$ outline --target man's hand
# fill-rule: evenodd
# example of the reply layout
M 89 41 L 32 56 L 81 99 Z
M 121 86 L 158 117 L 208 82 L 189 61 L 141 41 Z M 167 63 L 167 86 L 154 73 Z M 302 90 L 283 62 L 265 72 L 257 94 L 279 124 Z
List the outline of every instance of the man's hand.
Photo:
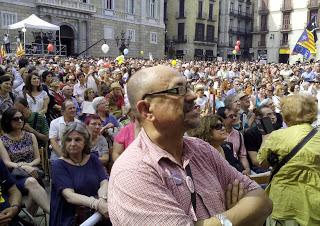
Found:
M 14 210 L 18 208 L 11 208 L 13 207 L 9 208 L 11 207 L 8 208 L 4 210 L 0 213 L 0 226 L 8 226 L 12 219 L 12 218 L 18 213 L 12 212 L 17 210 Z
M 234 184 L 229 184 L 225 195 L 226 195 L 226 208 L 227 210 L 232 208 L 233 207 L 237 204 L 239 200 L 243 198 L 247 192 L 246 188 L 245 190 L 243 184 L 239 182 L 240 181 L 236 179 L 233 183 Z
M 26 123 L 23 128 L 25 130 L 28 132 L 33 133 L 35 130 L 27 123 Z
M 110 128 L 113 128 L 115 126 L 111 123 L 108 123 L 107 125 L 101 128 L 100 133 L 101 134 L 106 130 Z

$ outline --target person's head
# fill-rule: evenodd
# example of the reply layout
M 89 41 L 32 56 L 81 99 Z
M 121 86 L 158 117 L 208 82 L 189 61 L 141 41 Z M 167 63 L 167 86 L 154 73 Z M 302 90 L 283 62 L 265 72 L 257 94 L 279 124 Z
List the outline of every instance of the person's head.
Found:
M 93 89 L 91 88 L 87 88 L 86 90 L 85 88 L 84 95 L 84 100 L 87 101 L 92 101 L 95 96 L 95 93 Z
M 284 94 L 284 86 L 282 85 L 277 85 L 275 88 L 274 94 L 277 96 L 282 97 Z
M 194 89 L 197 96 L 197 97 L 202 98 L 204 95 L 204 86 L 199 84 L 194 88 L 196 89 Z
M 62 149 L 63 157 L 68 158 L 70 158 L 70 155 L 75 155 L 90 154 L 90 135 L 84 124 L 80 122 L 72 122 L 67 125 L 62 137 Z
M 317 111 L 318 113 L 317 104 L 317 99 L 309 95 L 296 94 L 294 95 L 286 96 L 281 99 L 280 104 L 282 115 L 285 122 L 288 126 L 291 126 L 305 123 L 312 124 L 317 118 Z
M 91 136 L 91 137 L 95 137 L 99 135 L 101 130 L 102 122 L 99 116 L 97 115 L 90 115 L 85 119 L 85 123 L 88 130 Z
M 235 94 L 231 94 L 233 95 L 229 95 L 225 98 L 224 102 L 226 107 L 233 109 L 236 113 L 240 111 L 241 105 L 241 103 L 239 99 L 239 96 Z
M 120 84 L 118 83 L 120 82 L 115 82 L 111 84 L 111 88 L 112 92 L 115 96 L 121 96 L 122 94 L 122 88 Z
M 51 84 L 51 83 L 53 79 L 53 73 L 50 71 L 47 70 L 43 72 L 41 76 L 42 77 L 42 81 L 47 84 Z
M 222 144 L 228 136 L 225 127 L 223 123 L 223 119 L 220 116 L 216 115 L 210 115 L 202 117 L 201 117 L 200 121 L 200 125 L 199 127 L 188 132 L 189 135 L 192 136 L 197 137 L 211 144 L 216 143 Z
M 62 92 L 64 96 L 68 99 L 72 97 L 73 93 L 73 88 L 71 86 L 67 85 L 63 87 Z
M 23 127 L 25 122 L 24 123 L 24 118 L 21 112 L 14 108 L 8 108 L 2 115 L 1 121 L 1 125 L 2 129 L 5 133 L 9 133 L 13 131 L 22 130 Z
M 7 75 L 2 75 L 4 76 L 0 76 L 0 90 L 3 92 L 8 93 L 12 91 L 12 79 L 11 77 Z
M 31 113 L 31 111 L 29 107 L 28 103 L 26 99 L 21 97 L 17 97 L 15 100 L 14 104 L 14 108 L 21 112 L 23 115 L 26 120 L 30 115 Z
M 314 67 L 314 71 L 318 73 L 320 73 L 320 63 L 315 63 Z
M 27 75 L 26 80 L 25 88 L 26 90 L 29 94 L 35 89 L 38 91 L 40 91 L 42 90 L 41 86 L 41 82 L 40 77 L 36 71 L 34 72 L 33 72 Z
M 240 89 L 240 83 L 239 79 L 235 79 L 233 83 L 233 87 L 236 91 L 237 93 Z
M 19 58 L 18 64 L 20 69 L 23 68 L 25 68 L 29 63 L 29 61 L 25 58 L 21 58 L 20 60 Z
M 236 124 L 238 116 L 237 115 L 234 111 L 234 110 L 228 107 L 220 107 L 217 111 L 217 115 L 218 115 L 223 118 L 223 121 L 225 125 L 227 128 L 231 128 L 232 126 Z
M 263 85 L 261 85 L 257 87 L 258 94 L 262 97 L 265 97 L 266 95 L 266 90 L 265 92 L 266 88 L 265 90 L 266 87 Z
M 103 97 L 99 96 L 101 97 L 97 97 L 93 99 L 92 104 L 93 107 L 97 114 L 108 114 L 109 112 L 109 104 L 107 100 Z
M 199 117 L 199 113 L 195 108 L 195 102 L 196 96 L 187 83 L 186 79 L 176 69 L 161 65 L 159 66 L 146 68 L 138 71 L 128 81 L 127 89 L 129 101 L 136 118 L 144 128 L 156 129 L 160 134 L 173 128 L 175 128 L 169 131 L 176 134 L 181 134 L 190 129 L 197 127 L 200 122 Z
M 70 86 L 71 87 L 73 87 L 75 85 L 76 81 L 76 79 L 74 75 L 72 74 L 68 74 L 66 78 L 66 84 Z
M 240 103 L 241 109 L 246 110 L 248 110 L 250 106 L 250 96 L 249 96 L 245 93 L 241 92 L 238 96 L 238 97 L 240 101 Z
M 257 119 L 261 119 L 265 117 L 269 117 L 271 120 L 272 124 L 276 124 L 277 120 L 277 118 L 274 111 L 270 106 L 266 105 L 261 107 L 260 107 L 256 109 L 255 110 L 254 112 Z
M 76 76 L 78 80 L 81 84 L 84 84 L 85 80 L 85 74 L 84 76 L 83 72 L 78 72 L 76 75 Z
M 76 115 L 76 108 L 72 100 L 66 100 L 62 103 L 61 108 L 61 112 L 64 117 L 70 119 L 74 118 Z

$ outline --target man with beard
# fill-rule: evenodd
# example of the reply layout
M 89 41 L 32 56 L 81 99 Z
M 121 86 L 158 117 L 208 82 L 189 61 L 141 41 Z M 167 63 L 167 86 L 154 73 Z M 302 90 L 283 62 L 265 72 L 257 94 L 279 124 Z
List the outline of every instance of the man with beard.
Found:
M 207 143 L 197 138 L 184 137 L 184 133 L 190 129 L 198 127 L 200 122 L 199 113 L 195 107 L 196 95 L 190 88 L 185 79 L 178 71 L 166 66 L 157 66 L 140 70 L 129 79 L 127 88 L 129 100 L 136 118 L 141 126 L 141 130 L 135 140 L 117 160 L 113 166 L 109 183 L 108 196 L 109 213 L 113 225 L 201 225 L 210 225 L 214 226 L 227 225 L 262 225 L 272 209 L 272 205 L 262 189 L 254 182 L 231 167 L 215 149 Z
M 244 142 L 249 156 L 249 160 L 250 166 L 252 170 L 258 173 L 261 172 L 257 158 L 258 149 L 259 150 L 263 140 L 263 135 L 265 135 L 265 131 L 260 130 L 256 124 L 255 126 L 247 130 L 244 134 Z M 255 110 L 255 115 L 257 120 L 260 120 L 265 117 L 269 117 L 273 125 L 274 129 L 279 129 L 279 126 L 277 126 L 277 118 L 275 113 L 269 106 L 265 105 Z

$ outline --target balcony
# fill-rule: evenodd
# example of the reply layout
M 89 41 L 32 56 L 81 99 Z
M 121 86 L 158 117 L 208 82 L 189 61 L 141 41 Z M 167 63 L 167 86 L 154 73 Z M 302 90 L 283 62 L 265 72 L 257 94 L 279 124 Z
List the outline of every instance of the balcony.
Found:
M 314 9 L 318 9 L 319 8 L 319 4 L 318 0 L 309 0 L 308 5 L 308 9 L 310 10 Z
M 187 43 L 187 35 L 181 35 L 179 36 L 173 36 L 172 40 L 174 41 L 172 42 L 179 44 L 183 43 Z
M 200 37 L 195 37 L 194 42 L 197 44 L 203 44 L 208 45 L 209 43 L 213 44 L 211 43 L 216 43 L 217 45 L 218 41 L 218 38 L 212 38 L 204 37 L 198 38 Z
M 71 0 L 36 0 L 36 5 L 41 6 L 47 6 L 55 8 L 58 8 L 81 12 L 88 13 L 92 14 L 96 12 L 96 9 L 94 5 L 93 4 L 85 3 L 77 1 Z
M 281 6 L 281 11 L 284 12 L 291 12 L 293 9 L 292 4 L 291 6 L 291 2 L 290 4 L 283 4 L 282 8 Z
M 260 15 L 268 15 L 269 14 L 269 10 L 267 6 L 260 6 L 258 12 Z
M 293 29 L 292 28 L 291 24 L 282 24 L 280 31 L 283 32 L 289 32 Z
M 176 12 L 176 19 L 185 19 L 186 17 L 186 13 L 184 12 Z
M 259 41 L 258 43 L 258 47 L 266 47 L 266 42 L 264 41 Z
M 197 18 L 197 19 L 202 20 L 206 20 L 208 17 L 207 13 L 202 12 L 202 14 L 198 13 Z
M 257 27 L 254 27 L 252 33 L 255 34 L 264 33 L 268 33 L 268 29 L 267 26 L 261 26 Z
M 281 40 L 280 43 L 280 47 L 287 48 L 289 47 L 289 44 L 288 40 Z
M 208 20 L 208 21 L 212 21 L 213 22 L 217 21 L 218 17 L 217 15 L 212 15 L 211 19 L 209 15 Z

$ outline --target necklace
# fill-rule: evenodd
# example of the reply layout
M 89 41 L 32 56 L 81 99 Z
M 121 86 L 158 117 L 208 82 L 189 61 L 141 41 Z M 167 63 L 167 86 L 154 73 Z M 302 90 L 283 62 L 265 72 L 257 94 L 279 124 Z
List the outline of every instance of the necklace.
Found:
M 71 160 L 74 165 L 78 166 L 82 166 L 81 162 L 82 164 L 84 157 L 83 159 L 83 155 L 82 153 L 81 160 L 79 162 L 75 161 L 70 157 L 69 159 Z

